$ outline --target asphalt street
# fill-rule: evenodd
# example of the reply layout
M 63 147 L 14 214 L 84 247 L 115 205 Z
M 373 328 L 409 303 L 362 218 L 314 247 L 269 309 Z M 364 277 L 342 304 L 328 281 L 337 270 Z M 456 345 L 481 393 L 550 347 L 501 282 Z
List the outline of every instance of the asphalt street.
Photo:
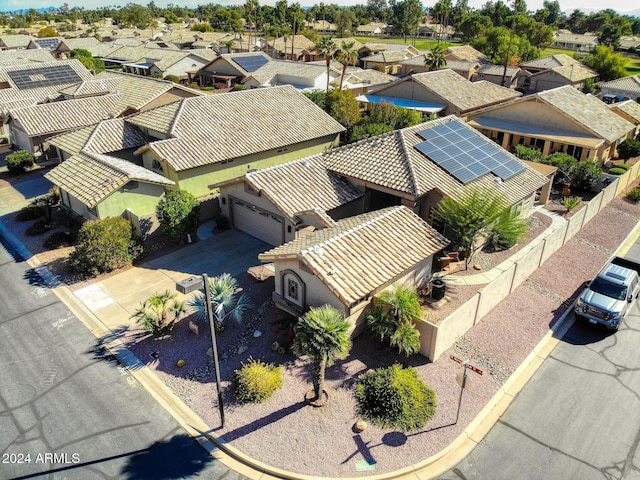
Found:
M 537 372 L 488 434 L 468 456 L 454 468 L 438 478 L 442 480 L 519 479 L 535 480 L 562 479 L 598 480 L 625 479 L 640 479 L 640 347 L 640 309 L 637 302 L 617 333 L 589 324 L 585 320 L 576 321 Z M 636 243 L 627 256 L 639 260 L 640 246 Z
M 195 478 L 239 480 L 247 478 L 229 470 L 215 459 L 183 430 L 179 425 L 116 360 L 100 347 L 100 343 L 67 308 L 32 269 L 3 242 L 0 252 L 0 479 L 56 478 L 63 479 L 166 479 Z

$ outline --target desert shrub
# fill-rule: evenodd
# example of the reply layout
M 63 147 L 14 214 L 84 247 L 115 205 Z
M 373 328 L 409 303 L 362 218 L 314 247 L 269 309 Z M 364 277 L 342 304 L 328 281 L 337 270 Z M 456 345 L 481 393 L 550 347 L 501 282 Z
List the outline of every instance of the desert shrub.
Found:
M 74 272 L 93 276 L 130 265 L 142 252 L 142 247 L 136 239 L 132 225 L 122 217 L 109 217 L 105 219 L 85 222 L 79 231 L 76 249 L 69 255 L 69 265 Z
M 42 217 L 44 214 L 44 210 L 39 206 L 33 205 L 29 205 L 22 208 L 16 215 L 16 220 L 22 222 L 26 221 L 30 221 Z
M 594 190 L 602 174 L 602 167 L 598 162 L 587 160 L 577 162 L 566 172 L 571 180 L 571 184 L 572 188 L 576 188 L 585 191 L 590 191 Z
M 211 91 L 215 90 L 215 87 L 211 86 L 207 86 L 202 88 L 203 91 Z
M 515 154 L 519 159 L 537 162 L 541 161 L 543 157 L 542 153 L 540 150 L 527 147 L 523 145 L 517 145 L 515 148 Z
M 637 203 L 640 199 L 640 188 L 635 188 L 626 193 L 626 197 L 633 201 Z
M 36 221 L 25 231 L 25 234 L 29 236 L 36 236 L 45 233 L 50 230 L 52 226 L 47 220 L 43 218 Z
M 241 403 L 249 403 L 247 402 L 259 403 L 271 397 L 277 389 L 282 386 L 282 368 L 257 360 L 250 358 L 247 364 L 243 363 L 242 367 L 234 372 L 235 390 L 236 399 Z
M 14 153 L 7 155 L 5 160 L 7 167 L 10 172 L 17 173 L 21 173 L 34 164 L 34 158 L 32 154 L 26 151 L 19 151 Z
M 609 169 L 608 173 L 612 175 L 622 175 L 626 173 L 626 170 L 622 168 L 616 167 Z
M 164 77 L 164 79 L 170 81 L 174 83 L 180 83 L 180 77 L 170 74 Z
M 628 159 L 635 157 L 640 156 L 640 140 L 634 139 L 626 139 L 622 142 L 621 142 L 617 149 L 618 151 L 619 157 L 626 161 Z
M 485 245 L 485 250 L 496 252 L 506 250 L 512 247 L 525 237 L 528 231 L 528 226 L 525 220 L 516 214 L 506 210 L 488 229 L 488 233 Z
M 44 241 L 43 246 L 47 249 L 55 249 L 60 247 L 65 244 L 68 245 L 73 244 L 76 240 L 76 236 L 69 232 L 56 232 L 52 234 Z
M 366 123 L 368 124 L 354 126 L 352 131 L 350 135 L 350 141 L 353 142 L 368 138 L 374 137 L 386 133 L 390 132 L 394 129 L 388 125 L 383 124 L 379 123 Z
M 173 327 L 175 323 L 186 310 L 185 303 L 177 299 L 177 294 L 166 290 L 162 292 L 156 292 L 141 303 L 140 307 L 136 309 L 130 318 L 134 319 L 146 330 L 151 332 L 155 335 L 161 335 L 170 331 Z
M 612 167 L 613 168 L 620 168 L 625 170 L 626 171 L 627 171 L 632 168 L 632 166 L 628 164 L 624 163 L 620 164 L 617 164 Z
M 580 205 L 581 201 L 579 197 L 571 196 L 565 196 L 562 200 L 563 205 L 566 209 L 568 213 L 569 212 L 575 208 L 579 205 Z
M 421 428 L 434 416 L 436 408 L 436 393 L 418 378 L 417 372 L 413 367 L 405 368 L 395 363 L 393 366 L 370 371 L 361 376 L 356 386 L 356 397 L 358 414 L 383 428 L 396 428 L 402 431 L 409 431 Z

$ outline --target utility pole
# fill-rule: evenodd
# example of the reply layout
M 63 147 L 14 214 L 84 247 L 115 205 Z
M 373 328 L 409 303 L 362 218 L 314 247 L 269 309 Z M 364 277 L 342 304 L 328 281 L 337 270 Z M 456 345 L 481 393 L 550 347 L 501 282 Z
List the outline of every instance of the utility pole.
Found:
M 512 22 L 511 29 L 508 46 L 505 59 L 504 66 L 502 82 L 502 86 L 507 87 L 506 83 L 507 71 L 510 59 L 513 39 L 516 23 L 516 19 L 518 7 L 519 0 L 514 0 L 513 18 Z

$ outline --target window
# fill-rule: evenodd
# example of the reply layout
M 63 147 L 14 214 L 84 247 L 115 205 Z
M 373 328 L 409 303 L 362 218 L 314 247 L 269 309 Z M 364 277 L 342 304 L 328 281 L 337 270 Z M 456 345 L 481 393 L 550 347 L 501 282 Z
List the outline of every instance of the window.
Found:
M 151 168 L 154 172 L 164 175 L 164 170 L 162 164 L 158 160 L 154 159 L 152 163 Z
M 577 146 L 573 145 L 568 145 L 566 151 L 566 153 L 572 156 L 578 160 L 580 160 L 582 156 L 582 151 L 583 151 L 582 147 Z
M 299 298 L 299 285 L 297 281 L 293 279 L 289 278 L 288 280 L 287 278 L 287 297 L 291 299 L 298 300 Z

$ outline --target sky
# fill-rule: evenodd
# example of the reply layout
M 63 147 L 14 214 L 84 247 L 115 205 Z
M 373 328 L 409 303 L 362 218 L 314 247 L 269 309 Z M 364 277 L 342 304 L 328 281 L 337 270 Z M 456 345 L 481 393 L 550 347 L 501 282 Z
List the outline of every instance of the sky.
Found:
M 597 11 L 609 8 L 613 9 L 623 14 L 630 11 L 638 5 L 628 0 L 558 0 L 563 11 L 572 11 L 576 9 L 581 9 L 587 12 L 592 11 Z M 53 6 L 58 7 L 64 4 L 65 0 L 0 0 L 0 10 L 6 11 L 35 8 L 40 8 Z M 129 3 L 148 4 L 150 0 L 103 0 L 84 0 L 80 1 L 66 0 L 69 6 L 81 6 L 87 9 L 93 9 L 105 5 L 118 5 L 123 6 Z M 224 5 L 243 4 L 245 0 L 183 0 L 178 2 L 155 0 L 156 5 L 164 7 L 169 3 L 192 7 L 202 4 L 214 3 Z M 327 4 L 334 3 L 342 5 L 366 4 L 366 0 L 323 0 Z M 525 0 L 528 10 L 534 11 L 542 7 L 543 0 Z M 469 0 L 469 5 L 473 8 L 480 8 L 488 0 Z M 303 6 L 311 6 L 320 2 L 320 0 L 297 0 Z M 435 5 L 436 0 L 423 0 L 423 5 L 427 7 Z M 274 5 L 276 0 L 259 0 L 259 3 Z M 289 0 L 291 4 L 295 0 Z M 510 0 L 504 3 L 511 3 Z

